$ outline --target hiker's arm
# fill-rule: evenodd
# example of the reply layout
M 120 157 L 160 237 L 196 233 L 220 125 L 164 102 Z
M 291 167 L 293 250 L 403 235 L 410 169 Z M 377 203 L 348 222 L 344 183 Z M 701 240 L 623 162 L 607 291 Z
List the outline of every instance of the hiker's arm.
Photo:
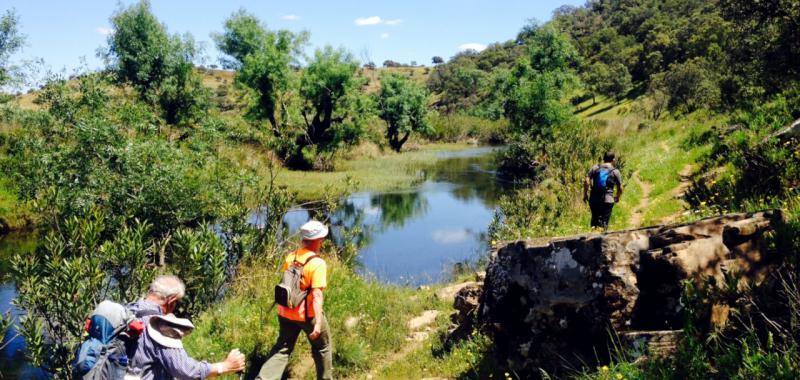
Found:
M 322 324 L 323 316 L 323 305 L 324 301 L 322 289 L 318 288 L 312 289 L 313 301 L 313 307 L 314 315 L 316 316 L 314 328 L 312 332 L 309 336 L 310 339 L 313 340 L 317 339 L 321 333 Z
M 170 348 L 157 346 L 158 360 L 169 375 L 177 379 L 204 379 L 210 377 L 214 370 L 213 366 L 204 361 L 198 361 L 188 356 L 187 352 L 181 348 Z
M 617 187 L 616 191 L 615 202 L 619 202 L 623 193 L 624 187 L 622 181 L 620 180 Z
M 583 191 L 583 200 L 588 203 L 589 197 L 589 191 L 591 184 L 591 178 L 587 175 L 584 180 Z
M 230 352 L 225 360 L 211 365 L 211 370 L 206 378 L 212 378 L 223 374 L 240 372 L 245 369 L 245 356 L 236 349 L 235 349 Z

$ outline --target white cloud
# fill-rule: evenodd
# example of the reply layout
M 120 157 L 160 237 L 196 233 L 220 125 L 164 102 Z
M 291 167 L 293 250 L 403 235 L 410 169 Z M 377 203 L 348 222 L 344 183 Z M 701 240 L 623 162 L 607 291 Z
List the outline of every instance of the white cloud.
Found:
M 382 33 L 381 35 L 380 33 L 380 38 L 383 39 L 387 39 L 391 36 L 390 35 L 389 33 Z
M 106 27 L 97 27 L 96 30 L 99 34 L 106 36 L 110 35 L 114 33 L 114 31 L 112 28 Z
M 299 19 L 299 16 L 292 14 L 288 14 L 290 15 L 285 15 L 281 17 L 282 20 L 293 21 L 295 21 Z
M 355 24 L 359 26 L 376 25 L 380 24 L 383 20 L 378 16 L 372 16 L 370 17 L 361 17 L 354 20 Z
M 379 25 L 381 24 L 394 26 L 399 25 L 402 21 L 401 19 L 385 20 L 378 16 L 372 16 L 368 17 L 360 17 L 354 20 L 354 23 L 359 26 L 364 26 Z
M 478 51 L 479 52 L 485 50 L 487 46 L 483 44 L 477 43 L 466 43 L 459 46 L 459 51 L 472 50 Z
M 468 231 L 464 229 L 452 229 L 450 230 L 433 230 L 431 238 L 436 242 L 440 244 L 451 244 L 460 243 L 466 241 L 470 236 Z

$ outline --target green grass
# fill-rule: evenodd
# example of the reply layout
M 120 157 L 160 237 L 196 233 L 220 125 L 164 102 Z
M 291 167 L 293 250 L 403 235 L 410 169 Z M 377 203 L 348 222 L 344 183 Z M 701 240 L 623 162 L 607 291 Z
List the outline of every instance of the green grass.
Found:
M 467 144 L 445 144 L 434 143 L 419 146 L 417 150 L 399 153 L 387 152 L 356 153 L 354 158 L 346 159 L 341 159 L 337 162 L 335 171 L 329 172 L 281 170 L 276 179 L 277 183 L 297 192 L 300 199 L 319 199 L 329 189 L 337 193 L 344 193 L 348 177 L 355 182 L 355 191 L 388 191 L 406 188 L 420 181 L 418 171 L 421 167 L 437 160 L 437 156 L 443 152 L 462 150 L 475 147 Z
M 624 161 L 623 176 L 626 180 L 626 190 L 620 203 L 616 205 L 609 229 L 614 230 L 651 225 L 684 220 L 681 215 L 685 208 L 684 202 L 677 197 L 681 181 L 680 173 L 689 165 L 695 170 L 698 161 L 708 150 L 710 146 L 699 146 L 686 149 L 684 142 L 693 130 L 703 130 L 724 123 L 726 117 L 709 115 L 703 112 L 674 118 L 670 115 L 664 115 L 656 121 L 646 119 L 631 110 L 637 108 L 638 99 L 625 99 L 619 103 L 598 96 L 596 105 L 591 105 L 592 101 L 588 100 L 576 106 L 578 117 L 599 121 L 598 135 L 610 138 L 614 141 L 617 155 Z M 647 207 L 643 208 L 640 223 L 634 226 L 631 222 L 631 216 L 644 197 L 643 190 L 632 176 L 637 171 L 641 180 L 651 185 Z
M 15 191 L 8 178 L 2 178 L 0 181 L 0 217 L 8 226 L 12 230 L 19 230 L 28 227 L 32 220 L 32 216 L 28 207 L 24 204 L 19 202 Z
M 328 317 L 335 349 L 334 362 L 337 377 L 349 376 L 364 372 L 404 346 L 408 332 L 407 321 L 427 309 L 448 310 L 449 303 L 436 300 L 432 289 L 416 290 L 410 288 L 385 285 L 361 279 L 350 269 L 340 264 L 335 259 L 329 259 L 328 286 L 325 292 L 325 310 Z M 270 265 L 255 264 L 249 266 L 238 277 L 226 299 L 213 307 L 195 320 L 196 330 L 187 340 L 187 350 L 195 357 L 211 360 L 221 360 L 230 349 L 237 348 L 249 355 L 250 363 L 257 367 L 275 342 L 277 331 L 276 310 L 272 309 L 272 285 L 277 282 L 277 271 Z M 293 363 L 302 357 L 311 355 L 305 338 L 301 337 L 292 359 Z M 351 329 L 345 328 L 345 321 L 350 317 L 358 318 L 358 323 Z

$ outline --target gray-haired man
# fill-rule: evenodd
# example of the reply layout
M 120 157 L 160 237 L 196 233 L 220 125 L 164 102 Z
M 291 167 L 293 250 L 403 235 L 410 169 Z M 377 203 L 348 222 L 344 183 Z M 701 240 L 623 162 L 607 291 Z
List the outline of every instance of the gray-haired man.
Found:
M 137 318 L 154 315 L 163 315 L 173 313 L 176 308 L 178 303 L 185 296 L 185 285 L 178 277 L 170 275 L 163 275 L 156 278 L 151 284 L 145 297 L 135 302 L 128 305 L 127 308 L 134 313 Z
M 146 328 L 139 340 L 129 371 L 143 380 L 198 379 L 212 378 L 222 374 L 242 371 L 245 367 L 245 356 L 237 349 L 232 350 L 224 361 L 212 364 L 190 358 L 180 342 L 181 338 L 189 333 L 193 327 L 189 321 L 176 318 L 171 314 L 185 293 L 185 284 L 176 276 L 160 276 L 153 281 L 145 298 L 127 306 L 137 317 L 142 319 Z M 165 344 L 165 336 L 173 338 L 170 344 Z

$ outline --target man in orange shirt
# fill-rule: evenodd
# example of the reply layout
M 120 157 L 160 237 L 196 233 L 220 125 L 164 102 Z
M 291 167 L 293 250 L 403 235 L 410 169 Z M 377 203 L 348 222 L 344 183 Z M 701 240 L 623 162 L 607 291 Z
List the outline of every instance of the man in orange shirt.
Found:
M 312 220 L 302 226 L 300 231 L 303 241 L 302 248 L 289 254 L 286 258 L 282 268 L 284 272 L 292 265 L 302 265 L 301 290 L 311 289 L 305 302 L 301 302 L 296 308 L 292 309 L 278 305 L 279 333 L 277 342 L 271 351 L 269 358 L 261 368 L 258 375 L 257 380 L 280 380 L 285 370 L 297 339 L 301 331 L 305 332 L 310 342 L 318 379 L 332 379 L 332 347 L 329 332 L 328 323 L 323 312 L 323 290 L 327 285 L 326 262 L 318 255 L 323 239 L 328 235 L 328 228 L 320 222 Z

